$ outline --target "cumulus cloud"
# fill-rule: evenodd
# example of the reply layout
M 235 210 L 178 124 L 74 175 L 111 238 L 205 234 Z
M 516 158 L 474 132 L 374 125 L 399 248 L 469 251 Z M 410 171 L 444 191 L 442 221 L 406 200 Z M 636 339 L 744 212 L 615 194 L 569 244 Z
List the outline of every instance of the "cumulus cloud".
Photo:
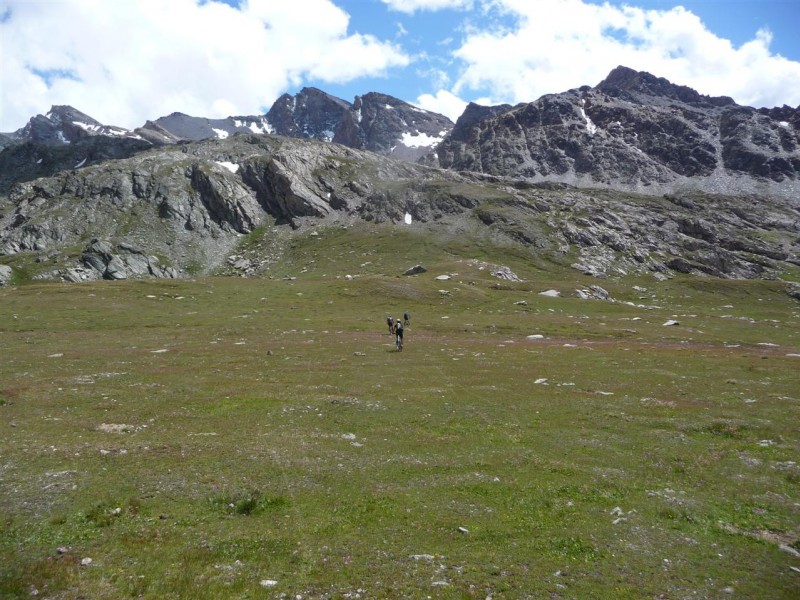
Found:
M 416 105 L 420 108 L 446 116 L 455 122 L 464 111 L 466 107 L 467 103 L 454 94 L 446 90 L 440 90 L 433 94 L 422 94 L 417 100 Z
M 800 105 L 800 64 L 771 52 L 772 34 L 766 29 L 753 32 L 752 39 L 738 46 L 710 31 L 696 15 L 686 9 L 648 10 L 626 5 L 575 0 L 386 0 L 377 5 L 404 19 L 382 39 L 372 33 L 386 23 L 363 21 L 355 32 L 344 6 L 358 7 L 358 0 L 259 0 L 199 0 L 142 0 L 119 2 L 93 0 L 0 0 L 0 132 L 18 129 L 34 114 L 47 112 L 51 104 L 70 104 L 104 123 L 133 128 L 150 119 L 177 111 L 199 116 L 216 117 L 263 113 L 282 92 L 313 80 L 314 85 L 361 83 L 370 78 L 398 75 L 394 89 L 414 90 L 418 105 L 456 119 L 468 100 L 486 104 L 530 102 L 542 95 L 600 82 L 618 64 L 646 71 L 710 95 L 730 95 L 740 104 L 756 106 Z M 381 81 L 372 81 L 372 91 L 381 91 Z
M 458 97 L 472 97 L 483 94 L 494 103 L 531 102 L 544 94 L 558 92 L 584 85 L 596 85 L 617 65 L 650 72 L 708 95 L 729 95 L 741 104 L 757 106 L 800 105 L 800 63 L 770 53 L 771 34 L 764 30 L 756 32 L 753 39 L 738 47 L 711 32 L 696 15 L 681 7 L 664 10 L 646 10 L 634 7 L 593 4 L 580 0 L 492 0 L 491 5 L 512 20 L 513 26 L 495 31 L 471 29 L 453 55 L 461 61 L 462 68 L 449 92 Z
M 152 118 L 176 111 L 211 117 L 261 113 L 288 85 L 300 85 L 307 77 L 336 84 L 365 76 L 379 76 L 410 63 L 410 58 L 397 45 L 366 34 L 348 33 L 349 15 L 329 0 L 293 0 L 287 3 L 270 0 L 246 0 L 237 8 L 216 0 L 142 0 L 135 2 L 99 2 L 91 0 L 6 0 L 0 22 L 3 67 L 0 71 L 0 132 L 20 128 L 31 115 L 46 112 L 52 103 L 70 104 L 103 122 L 133 128 Z

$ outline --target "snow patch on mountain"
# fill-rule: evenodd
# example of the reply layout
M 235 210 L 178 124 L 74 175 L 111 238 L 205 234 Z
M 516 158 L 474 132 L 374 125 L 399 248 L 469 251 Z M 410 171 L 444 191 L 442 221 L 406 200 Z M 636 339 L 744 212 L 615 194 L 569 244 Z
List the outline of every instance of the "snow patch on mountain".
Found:
M 580 106 L 579 107 L 580 112 L 583 118 L 586 122 L 586 127 L 588 134 L 592 136 L 597 132 L 597 127 L 587 115 L 584 109 L 585 100 L 581 99 L 579 102 Z
M 443 140 L 447 132 L 445 131 L 441 131 L 438 137 L 430 136 L 424 133 L 418 132 L 416 133 L 406 132 L 402 134 L 401 143 L 405 146 L 410 148 L 429 147 L 435 146 Z
M 73 124 L 88 132 L 96 132 L 101 129 L 102 126 L 98 125 L 93 125 L 86 123 L 78 121 L 73 121 Z
M 237 173 L 239 169 L 239 165 L 231 162 L 225 161 L 214 161 L 219 165 L 228 170 L 232 173 Z

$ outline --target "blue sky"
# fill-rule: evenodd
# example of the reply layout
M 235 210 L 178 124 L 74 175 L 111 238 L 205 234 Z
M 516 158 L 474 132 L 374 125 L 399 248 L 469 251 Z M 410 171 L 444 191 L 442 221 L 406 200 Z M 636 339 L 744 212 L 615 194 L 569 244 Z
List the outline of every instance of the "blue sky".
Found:
M 175 111 L 214 118 L 264 113 L 278 96 L 312 85 L 352 102 L 354 96 L 377 90 L 456 119 L 468 101 L 488 104 L 530 102 L 542 95 L 597 83 L 619 64 L 656 74 L 709 95 L 730 95 L 739 103 L 753 106 L 800 105 L 800 0 L 731 0 L 597 2 L 588 0 L 151 0 L 0 0 L 0 132 L 22 127 L 32 115 L 46 113 L 52 104 L 69 104 L 104 123 L 131 128 Z

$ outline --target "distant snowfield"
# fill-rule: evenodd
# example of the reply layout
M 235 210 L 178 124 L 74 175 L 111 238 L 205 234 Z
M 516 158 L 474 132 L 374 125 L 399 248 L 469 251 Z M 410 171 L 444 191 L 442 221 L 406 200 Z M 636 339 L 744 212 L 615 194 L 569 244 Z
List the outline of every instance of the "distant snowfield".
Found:
M 219 140 L 220 139 L 224 139 L 228 138 L 229 134 L 227 131 L 220 129 L 212 128 Z
M 233 121 L 236 128 L 247 128 L 256 134 L 270 134 L 274 132 L 274 129 L 270 123 L 264 118 L 259 121 L 243 121 L 236 119 Z
M 88 132 L 95 132 L 101 129 L 103 127 L 99 125 L 93 125 L 86 123 L 78 121 L 73 121 L 73 124 Z
M 239 166 L 237 164 L 225 161 L 215 161 L 216 163 L 217 164 L 225 168 L 231 172 L 234 173 L 238 172 Z
M 401 143 L 405 146 L 410 148 L 431 147 L 441 142 L 446 134 L 446 131 L 441 131 L 438 138 L 422 133 L 413 134 L 408 132 L 403 133 Z

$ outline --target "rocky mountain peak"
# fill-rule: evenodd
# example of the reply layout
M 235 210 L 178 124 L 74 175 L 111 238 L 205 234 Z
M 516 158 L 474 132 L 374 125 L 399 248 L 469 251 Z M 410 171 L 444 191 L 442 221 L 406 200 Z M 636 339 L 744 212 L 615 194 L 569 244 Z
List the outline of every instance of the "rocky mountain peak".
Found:
M 512 106 L 507 104 L 492 106 L 483 106 L 470 102 L 463 113 L 458 119 L 451 133 L 451 137 L 454 139 L 466 140 L 472 127 L 481 121 L 511 110 Z
M 353 148 L 367 150 L 406 160 L 417 160 L 443 139 L 453 126 L 452 122 L 444 116 L 421 109 L 387 94 L 372 92 L 356 97 L 352 104 L 315 88 L 304 88 L 294 96 L 285 94 L 276 101 L 266 116 L 277 134 L 297 138 L 330 141 Z
M 68 105 L 53 105 L 46 115 L 37 115 L 31 118 L 24 127 L 8 135 L 13 142 L 28 142 L 52 145 L 61 145 L 70 144 L 92 136 L 135 137 L 135 135 L 123 128 L 114 126 L 104 125 L 90 116 Z
M 695 90 L 687 86 L 674 84 L 662 77 L 657 77 L 647 72 L 639 71 L 623 66 L 618 66 L 610 72 L 608 76 L 596 86 L 597 90 L 616 97 L 627 98 L 640 94 L 654 98 L 666 98 L 690 104 L 697 104 L 706 103 L 716 106 L 726 106 L 736 104 L 731 97 L 712 97 L 702 95 Z
M 53 105 L 45 117 L 55 124 L 78 122 L 84 123 L 91 126 L 99 127 L 103 126 L 100 122 L 69 105 Z
M 329 141 L 334 141 L 336 129 L 344 114 L 349 110 L 350 106 L 347 102 L 313 87 L 305 87 L 295 95 L 284 94 L 278 98 L 267 113 L 266 118 L 274 129 L 277 134 L 291 137 Z
M 651 194 L 669 193 L 679 188 L 715 193 L 769 193 L 795 202 L 800 184 L 800 136 L 798 111 L 788 108 L 767 110 L 740 106 L 728 97 L 707 97 L 688 87 L 625 67 L 618 67 L 594 88 L 587 86 L 557 94 L 549 94 L 537 100 L 512 107 L 505 105 L 490 107 L 469 106 L 449 136 L 425 159 L 428 165 L 529 179 L 558 181 L 574 185 L 599 186 Z

